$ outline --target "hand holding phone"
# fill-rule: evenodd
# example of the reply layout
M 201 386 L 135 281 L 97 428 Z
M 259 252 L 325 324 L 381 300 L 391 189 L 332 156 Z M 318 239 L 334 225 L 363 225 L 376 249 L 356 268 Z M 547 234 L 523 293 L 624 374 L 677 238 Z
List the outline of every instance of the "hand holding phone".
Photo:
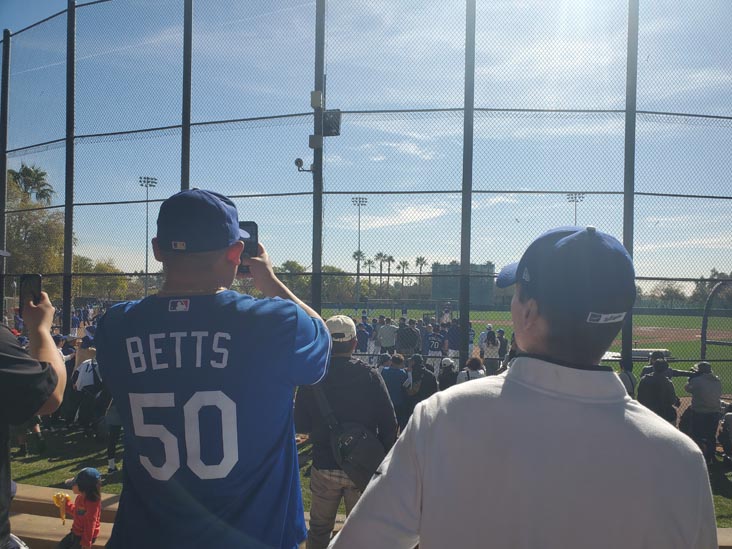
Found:
M 259 256 L 258 229 L 257 224 L 252 221 L 240 221 L 239 226 L 240 230 L 248 235 L 246 238 L 242 237 L 241 239 L 245 244 L 244 249 L 241 255 L 241 259 Z M 239 264 L 238 273 L 243 274 L 249 274 L 250 270 L 248 266 Z
M 22 319 L 23 313 L 23 309 L 28 301 L 32 301 L 34 305 L 38 305 L 41 301 L 42 283 L 42 275 L 38 274 L 25 274 L 20 277 L 19 314 Z

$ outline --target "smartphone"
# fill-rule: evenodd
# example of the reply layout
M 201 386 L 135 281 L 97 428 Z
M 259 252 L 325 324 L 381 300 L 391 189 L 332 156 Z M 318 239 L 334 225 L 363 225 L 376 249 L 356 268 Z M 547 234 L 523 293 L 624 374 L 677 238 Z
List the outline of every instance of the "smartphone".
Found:
M 20 277 L 19 310 L 19 314 L 22 318 L 23 306 L 30 298 L 36 306 L 40 301 L 42 288 L 42 274 L 25 274 Z
M 256 223 L 252 221 L 240 221 L 239 224 L 240 230 L 248 235 L 246 238 L 242 237 L 241 239 L 245 245 L 241 258 L 255 257 L 259 255 L 258 240 L 258 228 Z M 248 274 L 250 271 L 249 266 L 239 265 L 238 272 L 242 274 Z

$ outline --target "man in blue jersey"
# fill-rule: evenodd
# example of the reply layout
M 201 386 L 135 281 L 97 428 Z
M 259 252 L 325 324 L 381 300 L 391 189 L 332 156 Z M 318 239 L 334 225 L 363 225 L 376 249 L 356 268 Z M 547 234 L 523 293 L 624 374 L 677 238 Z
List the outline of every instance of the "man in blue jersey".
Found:
M 156 238 L 152 241 L 155 258 L 162 262 L 165 278 L 160 292 L 143 300 L 116 305 L 100 320 L 95 339 L 102 376 L 113 396 L 124 427 L 125 443 L 122 496 L 108 548 L 224 547 L 294 549 L 306 536 L 293 425 L 293 395 L 296 386 L 316 383 L 325 375 L 331 340 L 320 316 L 296 297 L 274 274 L 268 255 L 260 244 L 258 257 L 241 259 L 243 248 L 236 207 L 227 197 L 195 188 L 172 196 L 161 205 Z M 240 263 L 249 267 L 254 286 L 267 298 L 259 299 L 230 290 Z

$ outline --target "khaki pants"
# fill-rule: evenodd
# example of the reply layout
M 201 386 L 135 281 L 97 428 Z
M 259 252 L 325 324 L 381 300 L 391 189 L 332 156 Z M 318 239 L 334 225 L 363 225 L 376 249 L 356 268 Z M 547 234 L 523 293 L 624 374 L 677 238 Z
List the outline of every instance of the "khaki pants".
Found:
M 307 549 L 326 549 L 331 538 L 339 505 L 342 497 L 345 503 L 346 514 L 349 514 L 362 494 L 342 470 L 319 470 L 312 466 L 310 484 L 311 498 L 310 520 L 307 541 Z

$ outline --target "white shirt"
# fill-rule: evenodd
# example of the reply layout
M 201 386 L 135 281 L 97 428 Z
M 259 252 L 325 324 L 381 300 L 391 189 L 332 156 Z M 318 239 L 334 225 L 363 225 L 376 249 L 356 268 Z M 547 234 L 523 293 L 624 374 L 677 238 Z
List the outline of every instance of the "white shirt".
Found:
M 529 357 L 518 357 L 506 373 L 455 386 L 418 404 L 405 430 L 380 467 L 331 547 L 353 549 L 412 549 L 418 542 L 421 549 L 470 548 L 615 549 L 620 548 L 707 549 L 718 548 L 714 509 L 704 460 L 696 444 L 660 417 L 628 397 L 622 384 L 611 371 L 579 370 Z M 482 474 L 476 474 L 474 463 L 482 464 Z
M 456 381 L 456 385 L 467 381 L 474 380 L 485 377 L 487 373 L 482 369 L 476 370 L 478 371 L 465 369 L 459 372 Z

